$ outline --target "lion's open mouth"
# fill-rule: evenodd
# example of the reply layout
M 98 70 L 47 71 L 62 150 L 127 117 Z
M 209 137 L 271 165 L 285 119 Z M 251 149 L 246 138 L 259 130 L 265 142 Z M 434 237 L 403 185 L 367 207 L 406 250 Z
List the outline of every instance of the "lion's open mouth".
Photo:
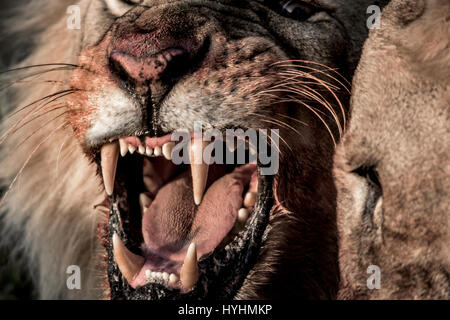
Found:
M 175 165 L 171 155 L 175 146 L 168 135 L 160 138 L 128 137 L 105 144 L 98 154 L 106 191 L 109 195 L 109 234 L 110 238 L 108 268 L 112 298 L 145 298 L 149 299 L 210 297 L 217 298 L 233 298 L 255 261 L 267 227 L 271 201 L 271 179 L 260 175 L 258 164 L 247 162 L 240 165 L 199 163 L 194 161 L 194 147 L 188 147 L 191 163 Z M 224 157 L 235 156 L 235 151 L 224 143 Z M 246 160 L 250 160 L 249 151 L 247 147 Z

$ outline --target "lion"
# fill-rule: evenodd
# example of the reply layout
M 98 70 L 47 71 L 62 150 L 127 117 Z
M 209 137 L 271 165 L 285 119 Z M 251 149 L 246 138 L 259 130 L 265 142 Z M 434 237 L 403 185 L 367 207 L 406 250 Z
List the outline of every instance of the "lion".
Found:
M 450 78 L 450 3 L 445 0 L 418 1 L 393 0 L 384 10 L 381 17 L 381 29 L 371 31 L 367 41 L 353 81 L 349 127 L 336 151 L 335 170 L 338 198 L 339 258 L 341 281 L 338 298 L 345 299 L 450 299 L 450 245 L 449 224 L 450 194 L 450 133 L 449 128 Z
M 334 149 L 345 127 L 349 96 L 347 83 L 351 80 L 367 35 L 366 12 L 372 0 L 267 1 L 201 0 L 82 0 L 72 1 L 33 1 L 13 17 L 9 39 L 21 41 L 26 33 L 34 39 L 26 47 L 30 53 L 19 65 L 2 73 L 4 91 L 8 92 L 8 115 L 4 120 L 1 140 L 2 222 L 2 242 L 12 241 L 15 250 L 25 253 L 25 263 L 41 299 L 57 299 L 334 299 L 338 295 L 339 277 L 336 213 L 336 191 L 332 173 Z M 176 146 L 168 137 L 178 130 L 193 131 L 198 120 L 208 129 L 272 130 L 268 142 L 279 155 L 279 169 L 273 175 L 261 175 L 262 163 L 247 163 L 240 165 L 175 165 L 170 161 Z M 71 272 L 79 269 L 79 285 Z M 11 41 L 8 51 L 15 54 L 15 42 Z M 381 7 L 387 1 L 376 1 Z

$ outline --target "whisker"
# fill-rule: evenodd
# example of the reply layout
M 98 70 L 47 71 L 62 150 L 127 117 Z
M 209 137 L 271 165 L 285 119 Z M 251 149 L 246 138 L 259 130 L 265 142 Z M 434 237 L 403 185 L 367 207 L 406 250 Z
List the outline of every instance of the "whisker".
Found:
M 303 94 L 311 98 L 324 105 L 330 112 L 333 116 L 335 120 L 338 127 L 340 136 L 342 135 L 342 129 L 339 118 L 333 107 L 331 105 L 319 92 L 319 91 L 308 86 L 305 86 L 300 83 L 298 85 L 302 87 L 306 91 L 301 91 L 296 88 L 288 87 L 300 94 Z M 318 78 L 307 73 L 303 73 L 302 76 L 311 78 L 319 84 L 327 89 L 327 92 L 331 92 L 333 96 L 336 100 L 340 106 L 344 121 L 344 129 L 345 127 L 345 116 L 342 104 L 334 92 L 327 83 Z M 283 75 L 285 73 L 280 73 Z M 321 99 L 317 98 L 320 97 Z
M 67 113 L 69 111 L 65 111 L 60 114 L 56 116 L 47 122 L 45 123 L 34 131 L 19 143 L 19 146 L 26 142 L 27 140 L 33 136 L 39 131 L 54 121 Z
M 328 110 L 329 110 L 333 117 L 338 127 L 339 133 L 341 137 L 342 134 L 342 128 L 337 114 L 327 100 L 322 97 L 319 92 L 312 92 L 313 90 L 312 88 L 308 88 L 309 91 L 305 91 L 299 90 L 296 88 L 289 88 L 300 95 L 303 95 L 309 98 L 310 98 L 324 106 Z
M 281 101 L 284 102 L 290 102 L 300 104 L 306 107 L 307 108 L 317 116 L 326 128 L 329 133 L 334 145 L 336 146 L 336 141 L 334 136 L 330 128 L 326 122 L 320 115 L 321 112 L 313 107 L 298 99 L 297 98 L 288 96 L 288 98 L 285 98 Z
M 292 150 L 292 149 L 288 143 L 278 134 L 277 135 L 282 142 L 290 149 L 291 152 Z M 270 120 L 263 119 L 260 121 L 270 123 L 277 125 L 277 123 Z M 278 149 L 279 154 L 281 152 L 279 148 Z M 276 134 L 275 132 L 272 133 Z
M 20 129 L 24 127 L 28 124 L 50 113 L 54 111 L 66 108 L 66 105 L 62 104 L 58 105 L 53 105 L 49 107 L 52 107 L 48 110 L 45 110 L 45 112 L 41 113 L 30 119 L 24 123 L 19 127 L 12 131 L 11 134 L 13 134 L 20 130 Z M 4 140 L 0 141 L 0 146 L 3 141 Z
M 274 145 L 276 148 L 276 150 L 281 156 L 282 152 L 278 145 L 274 142 L 272 137 L 270 135 L 266 134 L 265 134 L 262 132 L 259 133 L 262 134 L 269 138 L 270 140 L 269 146 L 270 144 L 270 146 Z M 290 147 L 284 140 L 284 142 L 289 149 Z M 283 143 L 283 140 L 282 141 Z
M 25 76 L 18 79 L 18 81 L 22 81 L 22 80 L 37 76 L 54 71 L 61 71 L 72 70 L 65 67 L 61 67 L 59 68 L 54 68 L 33 73 Z M 3 91 L 9 88 L 15 84 L 8 84 L 1 87 L 0 86 L 0 91 Z
M 16 84 L 29 83 L 33 84 L 38 83 L 43 83 L 58 84 L 62 84 L 60 83 L 67 84 L 68 82 L 69 81 L 51 80 L 26 80 L 8 81 L 4 81 L 0 80 L 0 83 L 11 84 Z
M 284 60 L 274 63 L 274 65 L 278 65 L 296 67 L 305 67 L 306 69 L 306 66 L 298 64 L 299 65 L 284 65 L 284 63 L 294 63 L 296 62 L 309 64 L 313 64 L 324 68 L 339 76 L 341 79 L 347 83 L 347 85 L 342 84 L 341 82 L 330 75 L 325 73 L 324 74 L 332 78 L 339 83 L 350 93 L 350 91 L 348 87 L 347 86 L 351 87 L 351 83 L 341 74 L 334 68 L 332 68 L 328 66 L 317 62 L 306 60 Z
M 68 90 L 59 91 L 55 93 L 50 94 L 26 105 L 27 106 L 22 107 L 8 115 L 7 117 L 9 118 L 26 109 L 27 108 L 28 108 L 35 104 L 59 95 L 63 95 L 60 97 L 56 97 L 59 98 L 66 96 L 62 94 L 71 93 L 73 93 L 80 90 L 76 89 L 66 89 Z
M 270 123 L 277 125 L 279 125 L 287 129 L 291 130 L 295 132 L 300 136 L 302 137 L 302 135 L 297 129 L 282 121 L 275 118 L 270 118 L 267 116 L 261 114 L 253 113 L 252 113 L 253 115 L 258 116 L 266 120 L 264 121 Z
M 48 63 L 46 64 L 42 64 L 32 65 L 21 67 L 10 69 L 3 71 L 0 72 L 0 74 L 2 74 L 19 71 L 23 70 L 27 70 L 32 68 L 36 68 L 50 66 L 61 66 L 68 67 L 79 68 L 79 66 L 74 64 L 66 63 Z
M 39 149 L 49 138 L 53 136 L 53 134 L 62 128 L 65 124 L 63 123 L 54 130 L 37 145 L 32 151 L 29 155 L 17 174 L 16 175 L 13 180 L 10 184 L 2 197 L 0 201 L 0 207 L 2 206 L 10 191 L 14 185 L 18 178 L 22 173 L 25 168 L 31 160 L 34 155 Z
M 54 93 L 31 103 L 28 105 L 14 112 L 7 117 L 8 118 L 29 107 L 36 103 L 41 102 L 52 97 L 56 97 L 49 101 L 48 101 L 43 105 L 38 106 L 31 110 L 21 118 L 12 125 L 4 134 L 0 139 L 0 145 L 11 135 L 13 130 L 23 121 L 29 116 L 35 113 L 38 108 L 42 108 L 51 103 L 61 98 L 74 92 L 75 91 L 71 92 L 73 90 L 66 90 L 66 91 Z M 59 96 L 56 95 L 61 95 Z
M 322 85 L 331 93 L 338 104 L 339 105 L 343 120 L 343 126 L 345 129 L 346 125 L 346 121 L 345 112 L 342 104 L 340 100 L 332 89 L 327 82 L 308 73 L 305 73 L 305 76 L 310 78 L 316 81 Z
M 59 163 L 62 151 L 63 148 L 67 141 L 68 141 L 69 137 L 66 137 L 65 139 L 59 148 L 59 149 L 56 160 L 55 177 L 57 179 L 59 175 Z

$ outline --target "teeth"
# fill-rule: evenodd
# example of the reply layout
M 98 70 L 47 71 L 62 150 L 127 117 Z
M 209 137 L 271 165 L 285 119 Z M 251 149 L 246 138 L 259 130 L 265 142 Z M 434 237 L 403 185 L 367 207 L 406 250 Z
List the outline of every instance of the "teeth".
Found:
M 180 273 L 181 283 L 184 289 L 188 290 L 192 289 L 197 282 L 199 274 L 198 273 L 197 259 L 197 255 L 195 243 L 191 243 L 189 247 Z
M 138 153 L 142 155 L 145 155 L 146 151 L 146 148 L 144 146 L 140 145 L 138 147 Z
M 119 139 L 120 151 L 121 156 L 124 157 L 128 152 L 128 143 L 123 139 Z
M 158 190 L 160 186 L 158 184 L 155 180 L 149 177 L 145 176 L 144 175 L 143 181 L 146 188 L 150 193 L 155 194 Z
M 134 147 L 134 146 L 130 144 L 128 147 L 128 149 L 130 153 L 131 154 L 132 154 L 136 151 L 136 147 Z
M 157 157 L 162 155 L 162 150 L 160 146 L 156 146 L 154 149 L 154 156 L 156 156 Z
M 146 194 L 145 193 L 141 193 L 139 196 L 139 203 L 141 208 L 141 212 L 144 213 L 145 210 L 150 207 L 151 203 L 152 203 L 152 199 Z
M 255 204 L 256 203 L 256 199 L 257 193 L 253 192 L 247 192 L 244 198 L 244 207 L 253 207 Z
M 173 286 L 177 285 L 179 280 L 178 276 L 177 276 L 174 274 L 170 274 L 169 279 L 169 284 Z
M 150 157 L 153 153 L 153 149 L 149 147 L 146 147 L 145 151 L 146 155 Z
M 114 188 L 114 184 L 117 165 L 118 158 L 119 154 L 119 142 L 109 143 L 104 145 L 101 149 L 101 167 L 104 184 L 106 193 L 110 196 L 112 195 Z
M 171 142 L 167 143 L 165 143 L 162 148 L 162 153 L 167 160 L 171 160 L 172 158 L 172 152 L 175 145 L 175 143 Z
M 132 282 L 143 266 L 146 260 L 142 257 L 134 254 L 127 249 L 121 240 L 119 236 L 115 233 L 113 236 L 113 245 L 114 257 L 117 264 L 122 274 L 130 284 Z
M 200 205 L 206 186 L 208 175 L 209 164 L 204 163 L 203 154 L 203 150 L 209 143 L 194 138 L 191 142 L 190 155 L 191 169 L 193 189 L 193 193 L 194 201 L 196 205 Z
M 169 284 L 174 285 L 176 285 L 177 284 L 179 280 L 177 276 L 173 274 L 170 274 L 166 272 L 157 272 L 153 271 L 153 272 L 149 269 L 148 268 L 145 272 L 145 276 L 148 282 L 149 281 L 153 279 L 159 279 L 164 281 Z M 172 279 L 172 283 L 171 281 Z
M 240 224 L 244 225 L 246 222 L 249 216 L 249 211 L 245 208 L 241 208 L 238 212 L 238 214 L 237 219 Z

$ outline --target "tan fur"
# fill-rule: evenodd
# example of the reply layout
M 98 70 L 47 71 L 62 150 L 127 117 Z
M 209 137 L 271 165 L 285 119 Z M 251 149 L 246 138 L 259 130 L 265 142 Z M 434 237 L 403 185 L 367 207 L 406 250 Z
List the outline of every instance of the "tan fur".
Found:
M 102 296 L 103 289 L 99 286 L 105 282 L 104 270 L 100 269 L 99 258 L 99 244 L 95 237 L 98 222 L 104 219 L 104 215 L 94 210 L 93 205 L 102 202 L 103 190 L 100 179 L 96 179 L 96 167 L 84 157 L 70 127 L 56 131 L 40 147 L 14 185 L 1 209 L 3 213 L 8 212 L 2 227 L 2 242 L 16 237 L 17 230 L 21 230 L 19 241 L 14 244 L 15 249 L 26 252 L 26 262 L 30 271 L 30 277 L 39 289 L 39 297 L 48 299 L 69 298 L 85 299 Z M 22 165 L 40 142 L 47 138 L 50 132 L 64 123 L 64 117 L 44 128 L 23 143 L 22 141 L 51 119 L 54 113 L 29 124 L 25 133 L 11 135 L 2 146 L 0 176 L 7 186 L 18 173 Z M 38 49 L 23 65 L 28 65 L 54 61 L 74 61 L 76 49 L 75 34 L 65 27 L 66 19 L 60 19 L 39 41 L 46 44 Z M 69 265 L 77 265 L 81 268 L 82 290 L 67 290 L 66 281 L 67 277 L 66 270 Z M 27 90 L 20 92 L 18 99 L 23 106 L 56 90 L 49 85 L 31 91 Z M 18 115 L 3 123 L 3 133 L 22 116 Z M 68 76 L 55 71 L 50 77 L 56 80 L 65 80 Z M 60 41 L 52 41 L 56 36 Z
M 335 159 L 335 173 L 338 191 L 338 223 L 340 238 L 340 257 L 341 285 L 339 297 L 343 299 L 450 299 L 450 235 L 449 231 L 450 211 L 450 112 L 449 50 L 450 28 L 450 5 L 446 0 L 420 1 L 395 0 L 391 2 L 382 15 L 382 29 L 373 31 L 365 45 L 353 84 L 350 127 L 338 149 Z M 359 168 L 373 168 L 378 174 L 383 194 L 375 202 L 368 205 L 376 187 L 367 176 L 360 174 Z M 366 271 L 370 265 L 379 266 L 381 271 L 381 288 L 370 290 L 365 282 L 373 274 Z

